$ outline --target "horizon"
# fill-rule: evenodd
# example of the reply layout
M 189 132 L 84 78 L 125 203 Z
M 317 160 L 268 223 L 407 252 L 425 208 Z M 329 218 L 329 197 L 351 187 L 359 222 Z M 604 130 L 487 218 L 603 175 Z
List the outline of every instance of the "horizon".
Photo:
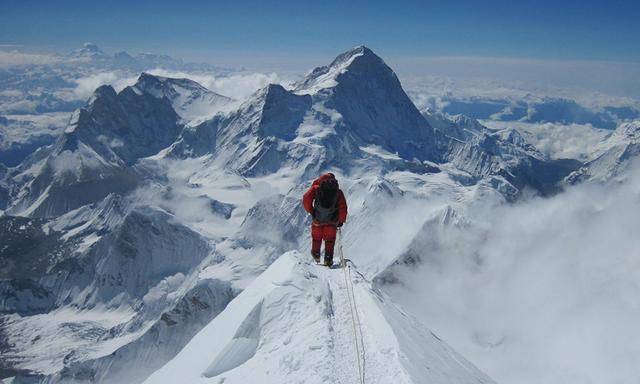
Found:
M 167 1 L 129 3 L 121 1 L 108 3 L 71 1 L 42 4 L 36 1 L 0 2 L 0 46 L 11 45 L 46 51 L 67 52 L 90 40 L 107 51 L 160 52 L 182 57 L 191 61 L 244 61 L 251 57 L 287 62 L 296 60 L 313 61 L 352 46 L 364 44 L 385 56 L 398 59 L 434 57 L 471 57 L 537 60 L 580 60 L 631 63 L 640 63 L 640 50 L 636 48 L 640 33 L 636 21 L 640 15 L 640 3 L 626 0 L 613 4 L 596 1 L 577 2 L 525 1 L 514 3 L 501 0 L 493 0 L 480 4 L 469 0 L 453 4 L 407 1 L 395 6 L 379 1 L 341 5 L 331 1 L 320 4 L 301 4 L 290 1 L 280 2 L 276 5 L 253 1 L 222 4 L 218 2 L 192 1 L 174 5 Z
M 640 37 L 640 2 L 624 0 L 613 3 L 596 1 L 529 1 L 513 2 L 498 0 L 480 3 L 466 0 L 454 3 L 406 1 L 399 4 L 387 4 L 381 1 L 350 3 L 346 5 L 331 1 L 315 4 L 302 4 L 288 0 L 276 4 L 254 1 L 235 2 L 231 4 L 198 0 L 174 4 L 168 1 L 114 2 L 71 1 L 42 4 L 36 1 L 0 2 L 0 52 L 68 53 L 90 41 L 108 53 L 121 51 L 165 54 L 191 62 L 202 62 L 224 67 L 260 72 L 275 72 L 286 77 L 299 76 L 318 66 L 327 64 L 338 54 L 356 45 L 366 45 L 382 58 L 404 79 L 431 76 L 454 78 L 481 78 L 521 84 L 529 88 L 569 88 L 640 99 L 640 51 L 636 47 Z
M 318 66 L 327 65 L 339 54 L 360 45 L 366 46 L 383 59 L 398 75 L 403 81 L 416 82 L 428 77 L 446 78 L 454 80 L 477 80 L 492 81 L 525 89 L 542 91 L 553 88 L 576 91 L 594 92 L 617 97 L 625 97 L 640 100 L 640 63 L 600 60 L 570 59 L 549 59 L 473 56 L 401 56 L 387 55 L 382 51 L 366 43 L 344 47 L 334 52 L 314 57 L 288 61 L 282 56 L 256 60 L 246 58 L 229 61 L 222 60 L 195 60 L 161 51 L 137 51 L 114 47 L 107 48 L 92 41 L 86 41 L 64 51 L 49 51 L 20 45 L 0 44 L 0 64 L 10 65 L 15 55 L 19 63 L 38 63 L 49 55 L 67 55 L 89 44 L 95 45 L 106 54 L 111 55 L 122 51 L 132 54 L 148 53 L 162 55 L 167 54 L 174 58 L 193 63 L 205 63 L 228 68 L 236 71 L 240 70 L 252 72 L 277 73 L 283 78 L 296 78 L 302 76 Z

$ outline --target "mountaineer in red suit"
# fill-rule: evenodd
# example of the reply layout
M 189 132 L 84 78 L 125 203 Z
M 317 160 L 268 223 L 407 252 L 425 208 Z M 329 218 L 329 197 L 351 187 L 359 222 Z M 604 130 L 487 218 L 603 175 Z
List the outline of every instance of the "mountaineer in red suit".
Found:
M 303 196 L 303 205 L 305 210 L 312 215 L 313 220 L 311 229 L 312 241 L 312 247 L 311 254 L 316 262 L 320 263 L 320 250 L 323 239 L 325 244 L 324 264 L 329 267 L 333 265 L 333 257 L 337 228 L 342 226 L 347 217 L 347 204 L 343 193 L 339 188 L 338 182 L 332 173 L 326 173 L 317 178 L 309 189 Z

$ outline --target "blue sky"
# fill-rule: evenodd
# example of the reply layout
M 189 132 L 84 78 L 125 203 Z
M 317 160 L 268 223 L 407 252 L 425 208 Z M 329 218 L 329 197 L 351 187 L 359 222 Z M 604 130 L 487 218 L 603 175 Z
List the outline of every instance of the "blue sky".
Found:
M 14 44 L 25 48 L 66 52 L 89 40 L 109 51 L 121 50 L 163 52 L 186 58 L 211 61 L 284 60 L 298 60 L 305 63 L 330 56 L 352 46 L 364 43 L 386 57 L 400 58 L 447 56 L 467 56 L 640 62 L 640 1 L 550 1 L 546 0 L 428 1 L 351 1 L 347 4 L 331 1 L 302 2 L 298 1 L 234 1 L 226 3 L 211 1 L 56 1 L 0 0 L 0 44 L 5 46 Z

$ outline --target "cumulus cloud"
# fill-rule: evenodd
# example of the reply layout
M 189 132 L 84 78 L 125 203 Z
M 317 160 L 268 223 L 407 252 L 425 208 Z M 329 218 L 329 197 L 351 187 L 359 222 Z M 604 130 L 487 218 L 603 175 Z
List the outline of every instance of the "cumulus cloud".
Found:
M 450 226 L 423 234 L 428 240 L 420 251 L 423 261 L 418 268 L 395 270 L 402 284 L 387 288 L 394 298 L 418 316 L 448 342 L 500 382 L 528 384 L 583 383 L 635 383 L 640 375 L 640 334 L 637 327 L 640 314 L 640 235 L 640 173 L 636 167 L 625 182 L 607 185 L 580 185 L 549 199 L 537 198 L 512 206 L 493 206 L 477 204 L 465 214 L 471 223 L 459 227 Z

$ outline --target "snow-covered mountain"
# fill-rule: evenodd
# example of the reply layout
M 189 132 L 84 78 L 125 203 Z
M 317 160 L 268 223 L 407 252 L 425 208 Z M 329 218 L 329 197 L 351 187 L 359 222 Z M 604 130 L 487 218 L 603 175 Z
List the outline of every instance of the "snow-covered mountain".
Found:
M 479 179 L 490 176 L 504 177 L 516 192 L 527 185 L 543 193 L 554 190 L 558 181 L 579 164 L 575 162 L 550 162 L 514 131 L 493 134 L 476 122 L 464 117 L 431 119 L 437 129 L 417 109 L 407 96 L 393 71 L 367 47 L 360 46 L 339 55 L 330 65 L 316 68 L 289 90 L 277 85 L 271 85 L 257 92 L 236 111 L 224 116 L 220 116 L 184 132 L 172 153 L 182 157 L 212 153 L 218 163 L 246 175 L 268 174 L 285 167 L 302 169 L 303 174 L 317 173 L 321 168 L 338 167 L 348 169 L 356 159 L 374 157 L 386 164 L 394 162 L 394 167 L 401 166 L 429 170 L 427 163 L 449 163 Z
M 6 216 L 2 218 L 4 248 L 1 257 L 10 264 L 3 272 L 1 309 L 3 313 L 10 313 L 3 324 L 3 335 L 6 342 L 2 352 L 5 373 L 24 366 L 26 370 L 45 375 L 58 375 L 55 381 L 88 380 L 86 374 L 108 376 L 110 381 L 118 382 L 119 369 L 124 369 L 125 380 L 142 379 L 174 354 L 212 316 L 223 309 L 236 292 L 227 283 L 206 279 L 194 280 L 195 267 L 210 257 L 210 245 L 203 237 L 179 223 L 164 211 L 147 207 L 131 208 L 127 202 L 116 195 L 110 195 L 97 206 L 87 206 L 52 220 L 23 218 Z M 144 346 L 169 343 L 164 347 L 147 350 Z M 147 370 L 136 368 L 144 363 Z
M 426 118 L 430 125 L 440 131 L 447 132 L 447 135 L 462 141 L 466 141 L 474 136 L 486 131 L 486 128 L 476 120 L 465 115 L 455 115 L 450 117 L 443 113 L 428 110 L 423 112 L 424 117 Z
M 517 199 L 529 188 L 545 195 L 557 191 L 559 181 L 582 164 L 548 159 L 514 130 L 491 131 L 473 119 L 421 113 L 410 100 L 394 72 L 371 50 L 361 45 L 343 53 L 328 65 L 316 68 L 289 88 L 272 83 L 239 104 L 188 79 L 174 79 L 142 73 L 136 84 L 117 92 L 109 85 L 98 88 L 85 106 L 79 109 L 54 144 L 36 151 L 17 167 L 0 170 L 0 202 L 8 208 L 1 218 L 0 259 L 7 267 L 0 276 L 0 372 L 5 377 L 16 376 L 16 382 L 103 382 L 107 383 L 174 382 L 245 382 L 259 377 L 265 382 L 340 382 L 354 379 L 355 353 L 351 346 L 347 297 L 340 270 L 320 269 L 307 261 L 309 219 L 300 204 L 300 196 L 319 172 L 333 171 L 349 199 L 350 214 L 342 244 L 353 268 L 354 292 L 362 325 L 361 336 L 366 382 L 443 383 L 488 383 L 492 381 L 386 296 L 381 279 L 389 283 L 398 264 L 408 262 L 429 232 L 462 216 L 473 204 L 489 205 Z M 91 46 L 82 55 L 97 54 Z
M 212 151 L 221 163 L 242 173 L 262 174 L 274 172 L 286 165 L 300 167 L 301 163 L 313 159 L 310 163 L 324 167 L 335 165 L 349 167 L 349 160 L 367 155 L 360 147 L 377 146 L 404 159 L 440 160 L 442 156 L 435 146 L 446 145 L 446 138 L 433 129 L 415 107 L 404 92 L 395 74 L 382 60 L 366 47 L 357 47 L 338 56 L 330 65 L 316 68 L 289 91 L 278 85 L 271 85 L 257 92 L 236 111 L 207 123 L 211 144 Z M 181 142 L 181 150 L 192 153 L 191 147 L 201 147 L 200 140 L 195 144 Z
M 200 119 L 210 118 L 217 113 L 227 108 L 233 103 L 233 99 L 211 91 L 202 86 L 194 81 L 187 79 L 175 79 L 158 76 L 154 76 L 143 72 L 134 86 L 133 89 L 141 93 L 146 93 L 161 99 L 166 98 L 171 104 L 178 115 L 188 122 Z
M 82 45 L 84 46 L 71 52 L 68 56 L 70 59 L 75 60 L 91 61 L 92 60 L 104 60 L 110 57 L 95 44 L 88 42 Z
M 640 153 L 640 120 L 627 123 L 623 123 L 601 143 L 590 160 L 585 163 L 583 167 L 574 172 L 567 177 L 567 182 L 571 183 L 575 183 L 586 180 L 605 181 L 610 179 L 623 177 L 625 171 L 628 167 Z
M 173 142 L 182 128 L 179 117 L 166 98 L 161 99 L 136 87 L 128 87 L 119 93 L 109 86 L 100 86 L 85 106 L 74 113 L 66 129 L 53 146 L 36 153 L 22 165 L 17 168 L 11 176 L 16 186 L 16 193 L 8 212 L 14 214 L 49 217 L 54 217 L 89 203 L 97 202 L 111 193 L 125 193 L 133 189 L 138 183 L 138 178 L 131 167 L 137 159 L 153 155 Z
M 68 54 L 44 54 L 32 56 L 44 58 L 33 63 L 16 64 L 4 63 L 0 71 L 0 162 L 7 166 L 15 167 L 35 150 L 53 143 L 58 135 L 63 131 L 71 113 L 76 109 L 82 107 L 93 90 L 100 84 L 111 84 L 118 90 L 131 83 L 144 71 L 174 72 L 187 73 L 191 76 L 224 78 L 232 73 L 236 74 L 237 70 L 205 64 L 184 62 L 166 55 L 147 53 L 130 54 L 126 52 L 107 53 L 93 43 L 88 43 Z M 192 116 L 182 116 L 189 111 L 193 111 L 194 117 L 211 117 L 218 108 L 226 104 L 226 99 L 207 90 L 201 90 L 200 95 L 194 95 L 193 99 L 175 100 L 185 104 L 185 110 L 175 109 L 182 117 L 190 121 Z M 184 93 L 180 91 L 179 82 L 176 78 L 176 84 L 172 85 L 174 97 Z M 30 57 L 29 53 L 14 53 Z M 191 85 L 182 81 L 187 88 Z
M 340 120 L 336 122 L 336 131 L 346 131 L 350 135 L 357 137 L 357 141 L 364 144 L 382 144 L 385 149 L 404 158 L 436 161 L 440 159 L 437 147 L 441 138 L 434 131 L 407 96 L 394 72 L 385 64 L 383 60 L 366 47 L 360 46 L 341 54 L 328 66 L 316 68 L 293 88 L 297 94 L 311 94 L 317 109 L 333 110 L 339 114 Z
M 559 184 L 568 173 L 580 166 L 581 162 L 573 160 L 551 160 L 538 151 L 535 147 L 527 142 L 516 129 L 505 129 L 497 132 L 483 132 L 473 136 L 466 142 L 455 142 L 448 156 L 452 165 L 458 169 L 466 171 L 477 177 L 494 177 L 500 185 L 499 189 L 503 191 L 512 198 L 516 198 L 522 189 L 531 188 L 544 195 L 552 194 L 558 191 Z
M 81 47 L 66 55 L 59 57 L 59 63 L 64 63 L 68 61 L 76 65 L 97 65 L 106 68 L 128 68 L 140 71 L 145 69 L 158 68 L 181 70 L 210 70 L 214 71 L 225 70 L 224 68 L 214 66 L 203 63 L 187 63 L 180 59 L 177 59 L 165 54 L 159 54 L 146 52 L 133 54 L 123 51 L 117 52 L 113 54 L 106 53 L 94 43 L 88 42 Z

